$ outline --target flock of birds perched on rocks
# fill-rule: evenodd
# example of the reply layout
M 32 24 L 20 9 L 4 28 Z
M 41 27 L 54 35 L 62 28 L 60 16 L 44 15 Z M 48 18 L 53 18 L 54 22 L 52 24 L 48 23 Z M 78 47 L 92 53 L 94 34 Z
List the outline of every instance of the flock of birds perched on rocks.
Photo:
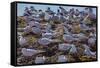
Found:
M 96 16 L 93 12 L 92 8 L 91 7 L 87 7 L 82 11 L 78 10 L 80 9 L 71 8 L 68 10 L 62 7 L 63 6 L 58 7 L 58 8 L 57 12 L 54 12 L 49 6 L 44 12 L 42 9 L 36 10 L 34 6 L 29 6 L 31 7 L 25 7 L 25 9 L 23 15 L 24 16 L 18 16 L 17 19 L 17 56 L 17 64 L 19 65 L 36 64 L 52 63 L 71 62 L 76 62 L 89 61 L 93 61 L 97 59 L 96 56 L 97 45 L 96 42 L 96 25 L 97 21 L 96 20 Z

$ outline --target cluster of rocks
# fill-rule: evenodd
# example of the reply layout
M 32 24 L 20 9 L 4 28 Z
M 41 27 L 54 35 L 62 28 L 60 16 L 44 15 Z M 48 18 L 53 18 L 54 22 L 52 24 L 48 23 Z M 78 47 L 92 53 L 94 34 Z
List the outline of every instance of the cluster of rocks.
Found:
M 72 8 L 69 10 L 66 9 L 61 6 L 59 7 L 58 8 L 57 12 L 52 11 L 50 7 L 46 8 L 48 9 L 44 11 L 42 9 L 38 10 L 37 10 L 32 6 L 29 7 L 31 8 L 26 7 L 24 11 L 23 16 L 18 16 L 17 19 L 18 23 L 17 28 L 17 63 L 18 65 L 35 64 L 53 63 L 65 62 L 69 62 L 86 61 L 91 61 L 96 60 L 96 23 L 96 16 L 93 12 L 92 8 L 88 7 L 84 8 L 84 10 L 82 11 L 80 11 L 77 9 Z

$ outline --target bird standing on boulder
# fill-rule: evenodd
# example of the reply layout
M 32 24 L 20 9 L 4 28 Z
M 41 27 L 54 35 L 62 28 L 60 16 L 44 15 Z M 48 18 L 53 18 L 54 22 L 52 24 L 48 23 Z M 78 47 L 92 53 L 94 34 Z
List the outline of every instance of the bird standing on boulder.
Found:
M 67 60 L 67 59 L 64 55 L 60 55 L 59 57 L 58 55 L 58 59 L 57 62 L 66 62 Z
M 20 46 L 25 46 L 27 43 L 27 41 L 25 37 L 21 36 L 19 36 L 19 42 Z
M 88 39 L 88 44 L 91 45 L 95 45 L 96 41 L 96 39 L 95 35 L 91 32 Z
M 84 49 L 85 47 L 84 54 L 87 56 L 95 56 L 96 54 L 96 52 L 92 52 L 89 47 L 85 44 L 83 44 Z
M 46 58 L 44 56 L 42 57 L 36 57 L 35 59 L 35 63 L 38 64 L 44 63 Z
M 31 56 L 36 55 L 36 54 L 45 52 L 46 51 L 32 49 L 22 48 L 22 50 L 21 51 L 23 56 Z
M 51 39 L 47 38 L 40 38 L 38 41 L 39 44 L 43 45 L 47 45 L 51 43 Z

